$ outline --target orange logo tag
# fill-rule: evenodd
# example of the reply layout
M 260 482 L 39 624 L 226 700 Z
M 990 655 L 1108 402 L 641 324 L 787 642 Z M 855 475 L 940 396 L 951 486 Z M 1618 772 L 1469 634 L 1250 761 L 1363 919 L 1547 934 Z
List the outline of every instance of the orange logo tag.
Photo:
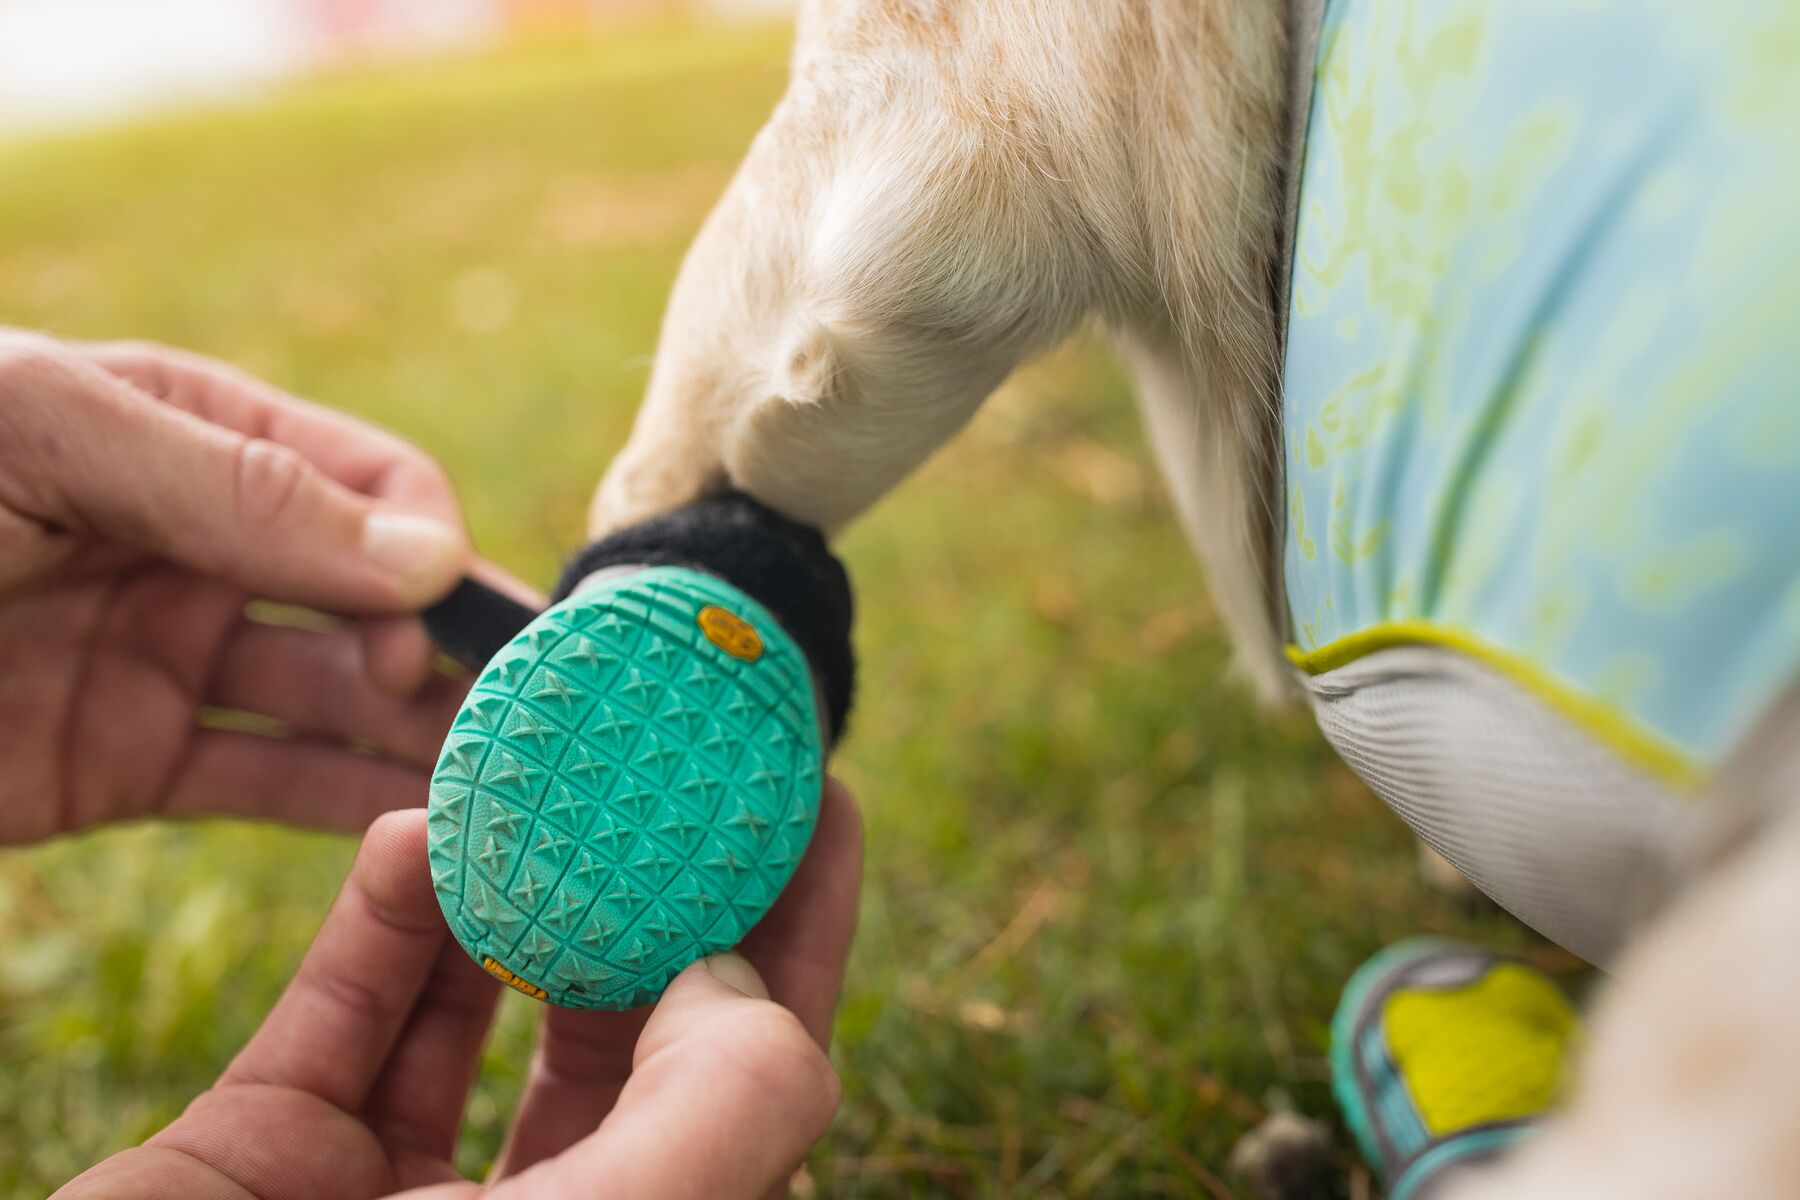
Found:
M 547 1000 L 547 991 L 519 977 L 491 957 L 483 956 L 482 965 L 486 970 L 508 986 L 539 1001 Z
M 754 627 L 741 617 L 719 606 L 709 606 L 699 611 L 697 623 L 709 641 L 736 658 L 749 662 L 757 662 L 763 651 L 763 642 Z

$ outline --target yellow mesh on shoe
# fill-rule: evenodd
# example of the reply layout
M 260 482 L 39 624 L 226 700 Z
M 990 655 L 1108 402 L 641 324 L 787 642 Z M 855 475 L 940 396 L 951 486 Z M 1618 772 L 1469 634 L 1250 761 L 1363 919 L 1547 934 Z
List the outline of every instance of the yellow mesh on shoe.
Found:
M 1540 974 L 1517 963 L 1500 963 L 1465 987 L 1442 990 L 1401 988 L 1384 1002 L 1383 1023 L 1388 1047 L 1427 1130 L 1435 1138 L 1480 1124 L 1535 1116 L 1550 1107 L 1561 1094 L 1570 1044 L 1577 1030 L 1575 1013 L 1556 985 Z

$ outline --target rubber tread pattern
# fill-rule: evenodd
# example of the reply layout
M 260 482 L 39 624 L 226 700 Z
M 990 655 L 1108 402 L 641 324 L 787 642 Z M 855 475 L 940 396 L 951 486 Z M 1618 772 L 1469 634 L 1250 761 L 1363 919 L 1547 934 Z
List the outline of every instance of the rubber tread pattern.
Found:
M 770 909 L 804 854 L 816 823 L 821 782 L 820 725 L 810 671 L 800 649 L 761 605 L 714 577 L 683 568 L 653 567 L 601 583 L 549 609 L 509 642 L 482 672 L 451 729 L 432 781 L 428 823 L 431 878 L 451 930 L 477 963 L 497 965 L 554 1004 L 621 1011 L 655 1000 L 673 976 L 698 957 L 730 948 Z M 720 605 L 753 625 L 764 647 L 756 661 L 739 660 L 711 642 L 697 624 L 701 609 Z

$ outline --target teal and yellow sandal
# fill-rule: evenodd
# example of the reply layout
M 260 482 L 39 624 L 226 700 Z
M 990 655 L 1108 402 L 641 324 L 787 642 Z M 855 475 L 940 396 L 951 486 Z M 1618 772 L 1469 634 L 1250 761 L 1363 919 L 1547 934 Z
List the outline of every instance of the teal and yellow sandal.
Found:
M 564 599 L 536 617 L 472 583 L 427 618 L 440 643 L 466 658 L 488 658 L 446 740 L 429 792 L 428 849 L 432 879 L 450 929 L 474 960 L 505 983 L 540 1000 L 571 1007 L 616 1010 L 647 1004 L 691 961 L 735 945 L 774 903 L 807 849 L 818 812 L 824 752 L 846 720 L 851 686 L 849 582 L 819 536 L 736 494 L 709 500 L 589 547 L 564 575 Z
M 1334 1092 L 1362 1152 L 1387 1187 L 1389 1200 L 1429 1200 L 1453 1179 L 1497 1157 L 1528 1134 L 1561 1095 L 1570 1048 L 1580 1029 L 1572 1006 L 1552 979 L 1520 962 L 1455 942 L 1419 938 L 1388 947 L 1359 969 L 1347 987 L 1332 1024 L 1331 1062 Z

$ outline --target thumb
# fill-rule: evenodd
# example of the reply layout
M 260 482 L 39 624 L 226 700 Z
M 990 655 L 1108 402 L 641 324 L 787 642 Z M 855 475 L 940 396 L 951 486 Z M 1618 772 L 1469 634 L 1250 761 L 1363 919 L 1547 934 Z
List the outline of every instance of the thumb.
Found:
M 770 997 L 769 989 L 756 969 L 747 959 L 734 952 L 722 952 L 707 957 L 699 961 L 712 981 L 730 988 L 750 998 L 766 1000 Z M 706 979 L 695 978 L 689 981 L 689 986 L 698 988 L 706 986 Z
M 737 952 L 720 952 L 695 961 L 668 983 L 635 1047 L 634 1064 L 641 1065 L 646 1059 L 703 1029 L 711 1032 L 714 1025 L 728 1014 L 757 1010 L 779 1015 L 784 1021 L 792 1019 L 792 1014 L 769 1001 L 770 992 L 756 968 Z
M 827 1056 L 796 1017 L 763 997 L 760 977 L 744 958 L 725 953 L 692 964 L 671 982 L 639 1036 L 632 1071 L 611 1113 L 593 1132 L 563 1152 L 501 1182 L 491 1195 L 512 1198 L 589 1195 L 712 1197 L 716 1200 L 749 1200 L 775 1193 L 829 1125 L 841 1093 Z
M 331 479 L 291 447 L 221 427 L 179 409 L 157 403 L 117 378 L 86 364 L 67 364 L 61 404 L 37 407 L 53 419 L 46 465 L 53 474 L 39 491 L 64 510 L 48 518 L 153 552 L 271 599 L 348 613 L 401 612 L 416 609 L 448 593 L 462 573 L 469 552 L 460 530 L 363 496 Z

